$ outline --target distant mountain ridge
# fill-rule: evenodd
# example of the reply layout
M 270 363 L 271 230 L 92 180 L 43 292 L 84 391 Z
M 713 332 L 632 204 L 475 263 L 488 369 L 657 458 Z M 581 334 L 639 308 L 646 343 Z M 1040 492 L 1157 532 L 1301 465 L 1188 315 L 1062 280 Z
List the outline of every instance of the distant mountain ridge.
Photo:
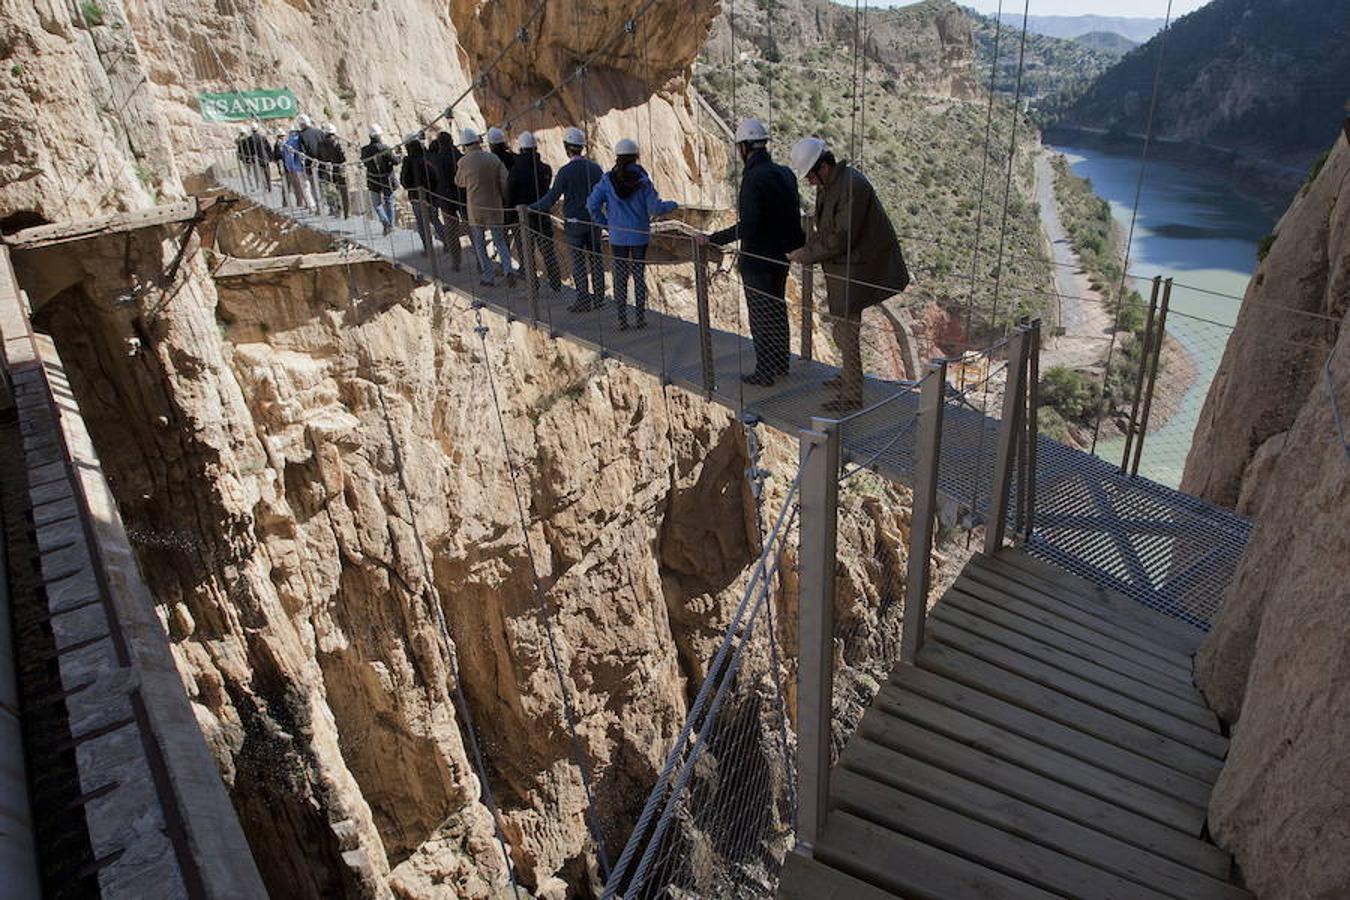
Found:
M 981 84 L 988 84 L 990 67 L 993 63 L 996 40 L 998 52 L 998 70 L 994 82 L 995 92 L 1011 96 L 1016 90 L 1021 69 L 1021 96 L 1036 105 L 1048 103 L 1062 106 L 1071 102 L 1085 91 L 1096 78 L 1110 68 L 1121 54 L 1100 51 L 1081 41 L 1047 36 L 1028 30 L 1024 54 L 1022 49 L 1020 18 L 1015 28 L 1006 24 L 999 28 L 998 20 L 967 7 L 962 9 L 969 18 L 976 51 L 976 62 Z
M 1095 32 L 1108 32 L 1120 35 L 1138 43 L 1146 42 L 1161 31 L 1165 20 L 1161 18 L 1119 17 L 1092 15 L 1065 16 L 1060 15 L 1033 15 L 1028 17 L 1028 31 L 1051 37 L 1071 39 Z M 1022 14 L 1005 12 L 1001 20 L 1006 24 L 1015 26 L 1020 29 L 1022 22 Z
M 1102 54 L 1118 57 L 1123 56 L 1140 44 L 1116 32 L 1091 32 L 1074 38 L 1073 42 Z
M 1350 92 L 1350 8 L 1346 0 L 1217 0 L 1177 20 L 1167 32 L 1153 133 L 1157 136 L 1232 149 L 1240 154 L 1263 157 L 1286 165 L 1305 166 L 1325 149 L 1341 124 Z M 1162 35 L 1127 54 L 1120 62 L 1099 77 L 1081 97 L 1053 113 L 1059 123 L 1130 133 L 1145 132 Z

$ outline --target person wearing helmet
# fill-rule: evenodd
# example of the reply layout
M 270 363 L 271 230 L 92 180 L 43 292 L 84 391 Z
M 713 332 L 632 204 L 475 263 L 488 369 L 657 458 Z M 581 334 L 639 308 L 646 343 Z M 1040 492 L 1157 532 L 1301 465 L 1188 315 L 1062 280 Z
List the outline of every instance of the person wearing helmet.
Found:
M 287 135 L 284 130 L 278 129 L 275 133 L 269 149 L 269 159 L 276 164 L 278 173 L 278 182 L 281 194 L 281 203 L 283 207 L 288 206 L 288 185 L 283 157 L 283 150 Z
M 395 159 L 393 150 L 382 141 L 383 129 L 379 124 L 372 124 L 368 130 L 370 141 L 361 149 L 361 160 L 366 170 L 366 183 L 376 215 L 381 223 L 384 235 L 390 234 L 394 228 L 393 175 Z
M 254 175 L 251 157 L 251 145 L 249 139 L 249 131 L 247 126 L 239 125 L 235 139 L 236 155 L 240 176 L 245 191 L 252 190 L 253 175 Z
M 457 272 L 462 270 L 462 247 L 461 238 L 466 231 L 464 223 L 464 191 L 455 184 L 458 165 L 462 155 L 454 143 L 452 135 L 447 131 L 441 130 L 428 148 L 427 158 L 435 172 L 438 189 L 432 200 L 433 221 L 442 242 L 450 256 L 453 270 Z
M 486 141 L 490 152 L 500 159 L 509 175 L 514 167 L 517 156 L 510 148 L 506 132 L 498 127 L 491 127 L 486 134 Z M 522 246 L 517 225 L 517 215 L 515 209 L 508 206 L 503 215 L 507 236 L 515 258 L 520 259 Z
M 482 285 L 495 285 L 495 278 L 486 243 L 488 231 L 497 250 L 502 270 L 509 283 L 513 282 L 515 273 L 504 227 L 504 206 L 506 197 L 508 172 L 501 160 L 495 155 L 483 150 L 481 137 L 472 128 L 464 128 L 460 143 L 463 156 L 458 165 L 456 184 L 465 190 L 470 237 L 479 264 Z
M 340 214 L 344 219 L 349 217 L 350 204 L 345 165 L 346 161 L 345 152 L 337 135 L 335 126 L 331 123 L 326 123 L 323 127 L 317 157 L 320 182 L 329 214 L 335 217 Z
M 319 157 L 319 149 L 322 142 L 323 135 L 321 130 L 315 126 L 309 116 L 302 114 L 299 118 L 300 149 L 302 153 L 306 174 L 312 186 L 313 208 L 316 214 L 321 212 L 320 205 L 322 198 L 316 165 Z
M 270 193 L 272 187 L 271 180 L 271 170 L 272 154 L 271 147 L 259 124 L 255 122 L 249 126 L 246 142 L 248 153 L 252 166 L 255 184 L 257 188 Z
M 400 170 L 400 183 L 405 192 L 425 254 L 429 259 L 434 249 L 434 238 L 439 235 L 432 229 L 439 225 L 432 202 L 437 189 L 436 174 L 428 159 L 420 131 L 411 133 L 404 138 L 405 153 Z
M 636 141 L 622 138 L 615 146 L 616 162 L 614 167 L 604 175 L 588 199 L 587 206 L 594 221 L 608 229 L 614 264 L 614 284 L 620 330 L 627 330 L 627 290 L 629 278 L 633 281 L 637 329 L 645 327 L 646 294 L 645 267 L 646 252 L 650 237 L 650 222 L 658 216 L 667 214 L 678 208 L 677 202 L 661 199 L 645 170 L 638 163 L 640 151 Z
M 306 175 L 305 158 L 301 145 L 300 132 L 294 129 L 287 136 L 282 146 L 281 156 L 286 182 L 289 186 L 292 203 L 297 207 L 313 208 L 314 204 L 309 180 Z
M 603 176 L 603 171 L 597 163 L 585 157 L 585 135 L 579 128 L 569 127 L 564 133 L 564 148 L 569 160 L 558 171 L 548 192 L 530 206 L 531 210 L 547 214 L 561 198 L 563 202 L 564 236 L 570 252 L 576 299 L 568 308 L 570 312 L 582 312 L 603 307 L 605 293 L 605 284 L 600 232 L 593 222 L 586 205 L 589 197 Z
M 515 162 L 508 175 L 507 208 L 514 211 L 518 206 L 532 204 L 545 194 L 552 179 L 552 169 L 539 158 L 536 137 L 526 130 L 519 137 Z M 523 226 L 531 231 L 535 248 L 543 258 L 549 285 L 555 293 L 561 290 L 561 279 L 554 241 L 552 221 L 545 214 L 530 212 Z M 535 261 L 524 256 L 524 240 L 520 244 L 521 269 L 534 265 Z
M 803 247 L 788 254 L 788 258 L 805 266 L 820 263 L 824 272 L 834 336 L 842 357 L 841 374 L 825 383 L 839 392 L 825 407 L 828 413 L 843 413 L 862 407 L 863 379 L 861 367 L 860 328 L 862 311 L 904 290 L 910 280 L 896 232 L 871 184 L 859 171 L 836 159 L 823 140 L 811 136 L 794 144 L 789 157 L 795 174 L 816 187 L 815 231 Z
M 759 119 L 749 118 L 738 124 L 735 143 L 744 167 L 738 194 L 738 219 L 735 224 L 698 241 L 721 246 L 738 240 L 740 244 L 739 267 L 745 294 L 756 361 L 754 371 L 743 376 L 744 382 L 766 387 L 788 372 L 790 328 L 785 298 L 788 273 L 787 253 L 802 246 L 805 240 L 801 227 L 800 198 L 795 177 L 787 167 L 774 163 L 767 148 L 769 133 Z

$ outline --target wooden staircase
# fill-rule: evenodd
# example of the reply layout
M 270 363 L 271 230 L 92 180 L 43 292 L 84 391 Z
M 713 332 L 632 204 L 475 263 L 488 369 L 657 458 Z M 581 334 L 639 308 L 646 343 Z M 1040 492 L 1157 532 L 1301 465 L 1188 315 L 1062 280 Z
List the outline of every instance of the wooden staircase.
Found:
M 779 898 L 1131 898 L 1250 898 L 1230 881 L 1231 858 L 1203 837 L 1208 799 L 1227 749 L 1227 740 L 1191 679 L 1191 658 L 1202 633 L 1015 550 L 974 558 L 929 615 L 915 665 L 901 663 L 878 693 L 830 775 L 830 809 L 812 857 L 792 853 L 781 876 Z

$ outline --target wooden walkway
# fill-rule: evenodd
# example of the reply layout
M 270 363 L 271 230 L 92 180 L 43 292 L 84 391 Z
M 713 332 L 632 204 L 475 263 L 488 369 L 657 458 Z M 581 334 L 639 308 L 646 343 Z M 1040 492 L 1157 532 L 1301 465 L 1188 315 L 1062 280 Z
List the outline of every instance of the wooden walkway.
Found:
M 1191 680 L 1191 658 L 1201 633 L 1016 550 L 1005 550 L 993 557 L 975 557 L 928 616 L 925 639 L 914 665 L 900 664 L 880 690 L 830 775 L 831 809 L 812 858 L 792 854 L 782 875 L 778 896 L 787 900 L 902 897 L 925 898 L 1215 898 L 1250 898 L 1229 882 L 1231 858 L 1202 837 L 1208 800 L 1228 743 Z
M 1142 478 L 1130 478 L 1102 459 L 1044 438 L 1038 442 L 1037 530 L 1027 547 L 1032 553 L 1202 629 L 1207 628 L 1221 606 L 1223 594 L 1245 545 L 1251 525 L 1239 515 Z M 821 383 L 837 369 L 792 355 L 790 374 L 769 388 L 745 385 L 740 378 L 755 366 L 748 334 L 710 329 L 715 388 L 707 393 L 702 378 L 700 330 L 691 310 L 669 307 L 658 282 L 668 277 L 694 284 L 690 265 L 677 267 L 651 266 L 648 327 L 641 331 L 618 331 L 613 310 L 578 314 L 566 311 L 574 297 L 569 287 L 556 294 L 545 285 L 539 287 L 538 324 L 550 332 L 634 366 L 792 435 L 809 426 L 831 394 Z M 352 264 L 376 257 L 517 320 L 534 321 L 523 286 L 479 286 L 470 248 L 465 247 L 463 271 L 453 273 L 443 252 L 434 267 L 413 231 L 399 227 L 386 237 L 369 220 L 354 215 L 348 220 L 281 205 L 279 189 L 267 196 L 247 194 L 237 179 L 223 174 L 220 183 L 290 219 L 353 247 Z M 852 421 L 842 432 L 843 456 L 852 462 L 869 461 L 877 472 L 897 482 L 912 483 L 917 392 L 910 384 L 869 377 L 865 381 L 865 404 L 887 404 Z M 939 489 L 948 511 L 969 511 L 974 522 L 987 515 L 998 422 L 974 408 L 952 401 L 945 412 Z M 713 323 L 743 321 L 739 294 L 729 298 L 735 309 L 713 309 Z M 244 274 L 238 264 L 228 274 Z

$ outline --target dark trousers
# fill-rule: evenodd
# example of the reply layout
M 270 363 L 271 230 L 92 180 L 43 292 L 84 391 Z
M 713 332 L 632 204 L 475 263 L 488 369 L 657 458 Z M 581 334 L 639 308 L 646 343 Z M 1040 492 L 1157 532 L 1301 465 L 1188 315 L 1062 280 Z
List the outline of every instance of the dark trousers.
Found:
M 747 302 L 749 323 L 756 359 L 755 372 L 771 375 L 787 374 L 788 369 L 790 328 L 785 299 L 788 271 L 787 266 L 766 266 L 743 266 L 741 274 Z
M 458 272 L 462 267 L 462 238 L 467 232 L 460 210 L 451 204 L 438 202 L 434 206 L 433 225 L 440 239 L 450 255 L 453 269 Z
M 598 307 L 605 300 L 605 277 L 599 229 L 589 223 L 569 223 L 565 229 L 565 239 L 570 249 L 572 270 L 578 303 L 586 302 Z
M 626 321 L 628 284 L 631 277 L 638 322 L 642 322 L 645 317 L 647 290 L 645 278 L 645 259 L 648 245 L 630 246 L 611 245 L 614 259 L 614 288 L 620 322 Z
M 561 274 L 554 237 L 552 220 L 544 213 L 530 212 L 527 219 L 535 250 L 543 259 L 545 270 L 550 288 L 556 293 L 561 287 Z M 523 236 L 520 249 L 523 269 L 535 266 L 536 260 L 525 258 Z

